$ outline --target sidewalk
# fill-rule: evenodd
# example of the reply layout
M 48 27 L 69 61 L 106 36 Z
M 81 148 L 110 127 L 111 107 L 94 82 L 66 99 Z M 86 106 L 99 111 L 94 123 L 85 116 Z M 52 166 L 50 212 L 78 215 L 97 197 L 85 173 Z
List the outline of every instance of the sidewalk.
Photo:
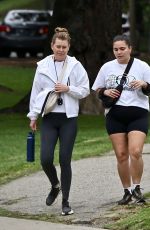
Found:
M 12 218 L 4 217 L 0 217 L 0 229 L 3 230 L 104 230 L 99 228 L 94 228 L 81 226 L 58 224 L 41 221 L 37 221 L 21 219 Z
M 48 180 L 43 171 L 40 171 L 34 174 L 17 179 L 7 184 L 0 186 L 0 207 L 9 211 L 14 211 L 29 215 L 47 215 L 52 222 L 70 223 L 71 225 L 64 226 L 66 230 L 71 229 L 78 230 L 91 229 L 84 226 L 90 226 L 103 227 L 105 223 L 105 217 L 111 208 L 115 207 L 117 201 L 122 197 L 123 191 L 121 183 L 117 172 L 116 159 L 112 151 L 105 156 L 89 158 L 71 162 L 73 174 L 72 183 L 70 194 L 70 203 L 74 211 L 74 215 L 66 216 L 61 216 L 61 193 L 59 196 L 56 204 L 51 206 L 46 206 L 45 201 L 46 197 L 49 192 L 50 188 Z M 141 186 L 144 189 L 142 193 L 150 192 L 150 185 L 149 181 L 150 175 L 150 169 L 149 165 L 150 159 L 150 144 L 145 144 L 143 153 L 144 167 L 144 171 Z M 17 226 L 22 220 L 12 221 L 15 219 L 7 219 L 7 223 L 4 218 L 0 218 L 0 230 L 2 225 L 1 223 L 10 224 L 10 229 L 7 225 L 7 230 L 17 230 Z M 40 226 L 40 224 L 44 224 L 45 228 L 43 227 L 39 230 L 46 230 L 47 225 L 52 230 L 53 224 L 41 222 L 38 225 L 36 221 L 31 222 L 27 221 L 28 230 L 33 226 Z M 63 229 L 63 225 L 54 224 L 54 230 Z M 59 166 L 57 166 L 58 172 L 60 174 Z M 94 223 L 99 219 L 99 223 Z M 2 230 L 6 230 L 5 225 Z M 25 229 L 21 227 L 21 230 L 27 230 Z M 14 229 L 11 228 L 14 224 Z

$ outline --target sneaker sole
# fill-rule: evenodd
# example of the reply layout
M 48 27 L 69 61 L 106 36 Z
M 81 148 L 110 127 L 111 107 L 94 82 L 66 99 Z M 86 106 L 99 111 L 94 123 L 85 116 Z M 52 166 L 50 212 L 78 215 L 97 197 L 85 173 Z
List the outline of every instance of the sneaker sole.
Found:
M 72 209 L 71 211 L 66 213 L 64 212 L 62 212 L 63 217 L 64 216 L 66 215 L 70 215 L 74 214 L 74 212 Z

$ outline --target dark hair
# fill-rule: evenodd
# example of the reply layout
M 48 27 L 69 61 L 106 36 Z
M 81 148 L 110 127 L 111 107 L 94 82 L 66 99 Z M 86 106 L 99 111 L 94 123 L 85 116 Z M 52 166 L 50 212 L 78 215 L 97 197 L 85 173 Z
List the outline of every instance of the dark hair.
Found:
M 127 35 L 121 34 L 123 35 L 116 35 L 113 40 L 113 45 L 114 43 L 114 42 L 121 41 L 125 41 L 125 43 L 129 46 L 127 47 L 131 47 L 131 43 L 130 39 Z
M 57 27 L 56 29 L 55 27 L 55 32 L 52 38 L 52 42 L 54 45 L 56 38 L 63 40 L 67 40 L 70 45 L 70 40 L 71 40 L 68 30 L 65 28 Z

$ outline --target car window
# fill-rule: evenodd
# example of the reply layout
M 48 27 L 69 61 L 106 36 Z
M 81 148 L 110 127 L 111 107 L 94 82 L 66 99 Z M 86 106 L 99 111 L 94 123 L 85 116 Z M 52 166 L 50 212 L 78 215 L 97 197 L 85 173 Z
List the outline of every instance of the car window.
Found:
M 5 19 L 5 22 L 8 23 L 29 23 L 34 22 L 32 23 L 37 22 L 48 22 L 49 20 L 50 15 L 47 13 L 37 13 L 21 12 L 13 12 L 9 14 L 8 14 Z

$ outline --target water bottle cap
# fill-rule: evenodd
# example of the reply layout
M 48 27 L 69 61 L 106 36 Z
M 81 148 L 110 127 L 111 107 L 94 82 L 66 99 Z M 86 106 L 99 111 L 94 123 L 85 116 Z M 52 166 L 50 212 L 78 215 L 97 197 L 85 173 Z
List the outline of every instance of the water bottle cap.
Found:
M 30 132 L 29 131 L 28 136 L 34 136 L 36 134 L 34 132 Z

